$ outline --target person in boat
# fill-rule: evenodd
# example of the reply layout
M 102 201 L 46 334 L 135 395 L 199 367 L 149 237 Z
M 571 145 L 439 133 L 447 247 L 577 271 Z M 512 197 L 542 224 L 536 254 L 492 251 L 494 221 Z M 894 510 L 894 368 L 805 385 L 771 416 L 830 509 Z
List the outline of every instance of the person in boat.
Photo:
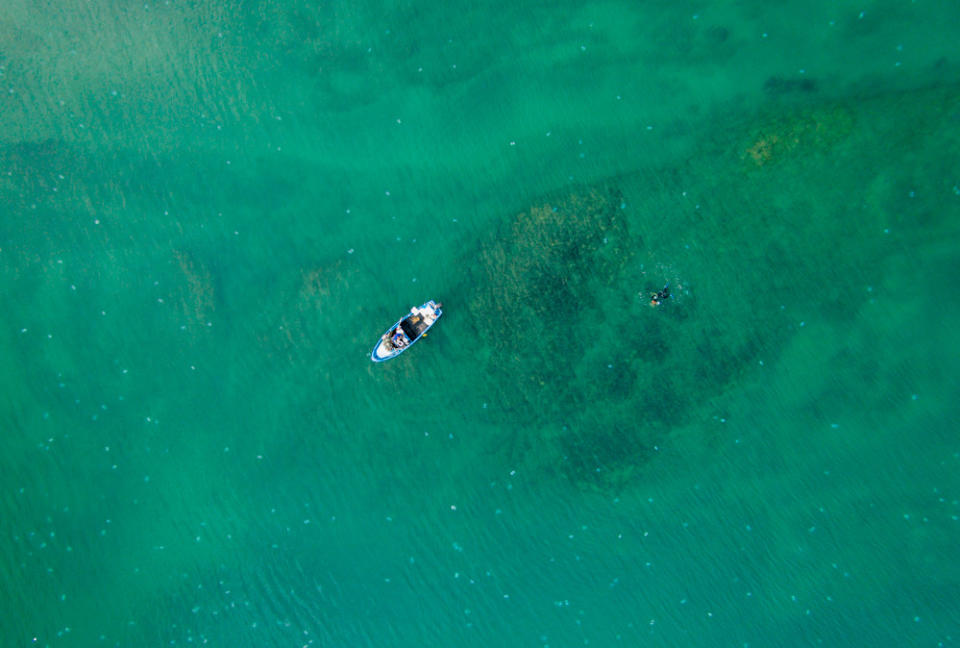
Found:
M 391 338 L 391 342 L 395 348 L 403 348 L 406 344 L 406 340 L 405 335 L 400 326 L 396 326 L 398 327 L 392 331 Z
M 651 294 L 651 298 L 650 305 L 653 307 L 660 305 L 662 301 L 663 301 L 671 297 L 669 290 L 669 284 L 665 284 L 665 286 L 660 290 Z
M 428 324 L 430 324 L 437 319 L 440 308 L 443 304 L 436 304 L 434 308 L 425 308 L 415 307 L 411 308 L 411 312 L 415 317 L 419 317 Z

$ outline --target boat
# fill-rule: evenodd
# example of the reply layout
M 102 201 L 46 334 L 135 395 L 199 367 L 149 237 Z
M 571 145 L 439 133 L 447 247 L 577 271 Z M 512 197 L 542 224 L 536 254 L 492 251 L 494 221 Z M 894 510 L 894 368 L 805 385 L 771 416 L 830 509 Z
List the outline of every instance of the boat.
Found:
M 423 336 L 436 322 L 442 314 L 442 304 L 430 300 L 418 307 L 414 307 L 383 334 L 372 351 L 370 359 L 374 362 L 382 362 L 396 357 L 408 349 Z

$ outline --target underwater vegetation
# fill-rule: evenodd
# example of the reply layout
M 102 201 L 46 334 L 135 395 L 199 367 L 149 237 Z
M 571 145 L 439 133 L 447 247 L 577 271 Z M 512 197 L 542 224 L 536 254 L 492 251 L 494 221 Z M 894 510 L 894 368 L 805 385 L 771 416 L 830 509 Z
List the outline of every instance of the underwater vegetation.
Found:
M 750 138 L 751 142 L 744 153 L 744 159 L 758 166 L 777 162 L 786 157 L 827 151 L 850 134 L 853 128 L 853 117 L 850 111 L 841 106 L 802 111 L 771 118 L 755 128 Z M 794 82 L 781 80 L 775 87 L 780 90 Z M 764 88 L 770 90 L 770 81 Z
M 181 314 L 187 326 L 192 330 L 199 330 L 208 324 L 215 308 L 215 295 L 214 282 L 209 269 L 189 252 L 182 250 L 173 250 L 172 255 L 179 273 L 178 281 L 174 282 L 175 291 L 172 300 Z
M 763 86 L 764 91 L 772 95 L 781 95 L 796 92 L 811 93 L 817 90 L 818 85 L 816 80 L 809 78 L 787 78 L 779 76 L 772 76 L 767 79 Z
M 614 187 L 595 187 L 567 195 L 559 200 L 533 207 L 515 217 L 482 248 L 471 285 L 479 287 L 469 305 L 484 338 L 492 347 L 497 371 L 513 376 L 524 374 L 523 384 L 532 387 L 524 398 L 535 397 L 546 382 L 561 377 L 569 378 L 569 363 L 558 363 L 548 349 L 576 349 L 587 321 L 601 318 L 592 289 L 595 283 L 614 278 L 630 257 L 626 221 L 617 214 L 622 197 Z M 533 334 L 543 344 L 531 348 L 525 344 Z M 549 397 L 546 407 L 556 401 Z

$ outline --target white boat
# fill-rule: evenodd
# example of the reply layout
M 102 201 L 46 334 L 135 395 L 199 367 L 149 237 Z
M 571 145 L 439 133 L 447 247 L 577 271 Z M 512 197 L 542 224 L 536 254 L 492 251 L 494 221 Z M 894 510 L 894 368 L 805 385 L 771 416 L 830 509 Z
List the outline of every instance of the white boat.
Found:
M 422 337 L 436 322 L 442 314 L 442 305 L 431 300 L 418 307 L 413 307 L 410 312 L 399 320 L 383 334 L 371 353 L 371 361 L 376 362 L 382 362 L 393 358 L 405 351 Z

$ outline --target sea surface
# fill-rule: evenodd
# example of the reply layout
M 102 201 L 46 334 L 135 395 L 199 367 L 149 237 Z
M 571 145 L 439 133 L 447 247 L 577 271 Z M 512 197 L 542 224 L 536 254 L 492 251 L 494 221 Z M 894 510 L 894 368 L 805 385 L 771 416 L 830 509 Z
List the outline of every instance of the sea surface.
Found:
M 960 7 L 955 0 L 477 2 L 4 0 L 0 8 L 0 647 L 567 647 L 960 646 Z M 394 361 L 375 365 L 368 357 L 379 336 L 411 306 L 442 300 L 445 313 L 427 337 Z M 673 297 L 652 308 L 649 295 L 668 283 Z

